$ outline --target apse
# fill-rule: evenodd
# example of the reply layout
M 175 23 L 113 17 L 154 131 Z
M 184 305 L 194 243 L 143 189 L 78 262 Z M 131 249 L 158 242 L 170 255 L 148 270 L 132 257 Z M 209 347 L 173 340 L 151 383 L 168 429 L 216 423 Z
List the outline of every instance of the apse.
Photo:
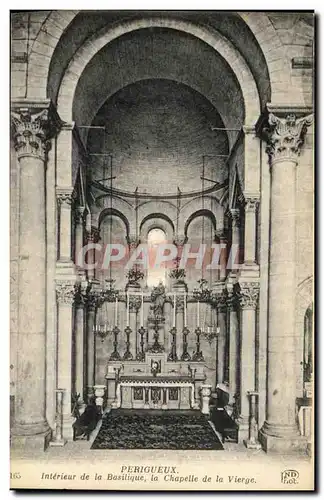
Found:
M 104 129 L 93 128 L 89 133 L 88 148 L 92 156 L 91 173 L 93 179 L 103 179 L 108 176 L 111 165 L 114 178 L 114 187 L 123 191 L 134 192 L 137 186 L 140 192 L 151 194 L 175 194 L 178 186 L 181 191 L 193 191 L 200 187 L 203 168 L 205 176 L 222 183 L 227 177 L 227 170 L 225 163 L 228 153 L 228 140 L 221 117 L 213 105 L 202 95 L 188 86 L 165 79 L 149 79 L 136 82 L 122 89 L 106 101 L 95 117 L 92 127 L 104 127 Z M 219 129 L 216 133 L 213 127 Z M 104 152 L 108 156 L 101 156 Z

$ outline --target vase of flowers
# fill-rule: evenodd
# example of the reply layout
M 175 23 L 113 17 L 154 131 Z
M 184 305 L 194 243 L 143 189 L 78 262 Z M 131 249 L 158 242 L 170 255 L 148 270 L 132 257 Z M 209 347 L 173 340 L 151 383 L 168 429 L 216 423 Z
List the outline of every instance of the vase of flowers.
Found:
M 126 276 L 127 276 L 128 281 L 127 283 L 127 287 L 130 286 L 138 288 L 140 288 L 139 281 L 143 279 L 144 278 L 144 274 L 143 271 L 142 271 L 136 267 L 134 267 L 128 271 Z

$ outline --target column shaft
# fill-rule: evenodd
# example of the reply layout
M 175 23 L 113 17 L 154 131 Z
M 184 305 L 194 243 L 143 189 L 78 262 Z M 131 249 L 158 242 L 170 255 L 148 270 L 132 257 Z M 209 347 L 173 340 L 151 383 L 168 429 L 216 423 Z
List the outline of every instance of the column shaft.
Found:
M 45 227 L 44 163 L 40 157 L 20 157 L 19 222 L 19 319 L 18 352 L 23 353 L 18 357 L 17 372 L 17 384 L 15 406 L 15 434 L 37 434 L 48 429 L 45 416 L 45 344 L 46 340 L 45 327 L 46 295 Z
M 71 220 L 71 212 L 72 194 L 73 188 L 57 188 L 56 192 L 57 196 L 59 212 L 59 261 L 70 262 L 71 260 L 71 233 L 72 229 Z
M 88 304 L 87 311 L 87 343 L 86 341 L 87 349 L 87 353 L 86 357 L 87 363 L 87 392 L 88 400 L 94 393 L 93 388 L 95 384 L 95 336 L 94 332 L 95 318 L 95 306 L 92 304 Z
M 69 283 L 65 281 L 57 282 L 58 314 L 58 343 L 57 366 L 57 381 L 58 389 L 64 390 L 63 397 L 63 434 L 65 439 L 72 439 L 73 434 L 72 427 L 73 420 L 71 412 L 72 384 L 72 326 L 73 312 L 74 290 L 74 283 Z
M 283 117 L 277 117 L 270 112 L 266 129 L 268 144 L 267 151 L 269 155 L 271 172 L 270 219 L 270 229 L 271 239 L 269 265 L 268 376 L 266 420 L 260 433 L 260 439 L 264 449 L 282 452 L 285 450 L 294 451 L 306 449 L 306 443 L 299 434 L 296 423 L 295 364 L 295 308 L 296 286 L 295 278 L 296 254 L 296 167 L 299 153 L 305 137 L 306 131 L 312 120 L 312 116 L 297 118 L 293 113 Z
M 256 212 L 258 200 L 257 198 L 247 198 L 245 206 L 245 224 L 244 231 L 245 229 L 244 238 L 244 260 L 246 264 L 256 264 L 256 222 L 257 224 L 256 216 Z
M 222 306 L 218 308 L 218 320 L 219 332 L 217 346 L 217 383 L 224 383 L 225 365 L 225 359 L 226 337 L 226 307 Z
M 84 303 L 80 302 L 76 304 L 75 313 L 75 392 L 80 395 L 80 402 L 84 402 Z
M 234 396 L 238 395 L 239 391 L 239 381 L 238 377 L 239 369 L 238 371 L 239 363 L 239 333 L 238 316 L 236 307 L 231 297 L 229 305 L 229 382 L 231 402 L 232 404 L 235 400 Z

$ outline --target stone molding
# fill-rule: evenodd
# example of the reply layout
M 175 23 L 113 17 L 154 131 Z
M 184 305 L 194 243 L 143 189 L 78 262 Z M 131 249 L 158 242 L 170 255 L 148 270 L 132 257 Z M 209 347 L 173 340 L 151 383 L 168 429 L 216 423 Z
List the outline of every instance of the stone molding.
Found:
M 62 124 L 54 107 L 49 100 L 34 102 L 27 100 L 14 100 L 11 106 L 11 113 L 12 123 L 14 131 L 13 135 L 15 148 L 17 152 L 18 158 L 29 156 L 40 158 L 44 162 L 47 154 L 51 146 L 51 138 L 55 136 L 61 128 Z
M 56 294 L 58 303 L 61 304 L 71 305 L 74 303 L 76 291 L 75 282 L 73 281 L 66 281 L 56 280 Z
M 272 165 L 280 161 L 293 161 L 297 163 L 304 142 L 307 129 L 313 122 L 313 115 L 309 115 L 298 118 L 296 114 L 292 113 L 288 113 L 284 117 L 278 116 L 270 112 L 268 118 L 268 123 L 263 129 L 263 134 L 267 142 L 266 152 L 268 152 L 270 163 Z
M 238 294 L 239 301 L 241 309 L 256 309 L 258 304 L 259 294 L 259 282 L 247 282 L 245 283 L 240 283 Z

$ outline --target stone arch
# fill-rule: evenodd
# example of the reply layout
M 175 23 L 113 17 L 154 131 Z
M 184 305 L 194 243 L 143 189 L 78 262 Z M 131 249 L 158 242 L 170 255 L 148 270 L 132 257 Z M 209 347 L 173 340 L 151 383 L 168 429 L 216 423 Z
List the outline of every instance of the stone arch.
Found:
M 158 199 L 154 199 L 152 200 L 144 201 L 138 205 L 138 214 L 139 226 L 141 226 L 143 220 L 144 220 L 148 217 L 150 217 L 152 213 L 157 215 L 157 213 L 161 214 L 169 220 L 174 228 L 176 224 L 176 208 L 172 202 L 164 200 Z
M 271 88 L 271 102 L 276 104 L 283 103 L 286 101 L 291 83 L 290 60 L 286 57 L 285 48 L 275 28 L 269 18 L 265 13 L 257 12 L 240 12 L 239 15 L 248 26 L 255 37 L 264 55 L 269 72 Z
M 108 215 L 114 215 L 117 217 L 124 223 L 126 231 L 126 237 L 128 237 L 130 233 L 129 222 L 128 220 L 123 213 L 118 210 L 114 208 L 109 207 L 102 210 L 99 215 L 98 220 L 98 226 L 97 226 L 100 230 L 100 225 L 105 217 Z
M 121 23 L 113 27 L 105 28 L 96 33 L 79 48 L 70 62 L 62 80 L 58 97 L 58 108 L 61 118 L 69 123 L 72 119 L 72 111 L 74 95 L 78 81 L 82 73 L 86 66 L 99 50 L 116 38 L 132 31 L 146 28 L 159 27 L 174 29 L 178 31 L 183 31 L 201 40 L 216 50 L 227 62 L 231 67 L 237 79 L 242 90 L 245 107 L 245 120 L 246 124 L 253 125 L 259 116 L 260 110 L 260 101 L 255 81 L 250 69 L 244 59 L 229 40 L 226 39 L 215 31 L 211 31 L 205 27 L 197 25 L 187 21 L 177 20 L 170 18 L 145 18 L 134 20 Z
M 300 363 L 303 361 L 304 333 L 304 320 L 306 311 L 313 301 L 313 277 L 309 276 L 298 285 L 297 290 L 295 312 L 296 321 L 295 325 L 296 347 L 296 388 L 297 396 L 303 396 L 303 365 Z
M 198 217 L 203 216 L 204 216 L 208 217 L 211 221 L 215 232 L 216 232 L 216 218 L 213 212 L 208 209 L 200 209 L 191 214 L 186 221 L 185 225 L 184 226 L 184 233 L 186 237 L 187 235 L 188 229 L 192 221 Z
M 140 241 L 146 244 L 147 236 L 149 231 L 155 228 L 161 229 L 166 234 L 167 242 L 172 242 L 174 238 L 174 226 L 172 220 L 166 215 L 162 213 L 153 213 L 144 218 L 141 222 L 140 227 Z
M 51 11 L 45 18 L 42 24 L 35 40 L 30 49 L 29 56 L 28 97 L 34 97 L 37 89 L 37 97 L 47 98 L 47 81 L 50 63 L 53 54 L 58 41 L 73 19 L 81 12 L 77 10 L 70 10 L 68 11 Z M 258 12 L 239 12 L 237 13 L 250 29 L 257 41 L 264 55 L 269 71 L 272 90 L 272 101 L 276 103 L 278 93 L 283 92 L 277 88 L 277 82 L 287 81 L 290 82 L 290 68 L 288 59 L 285 55 L 284 48 L 279 36 L 266 13 Z M 39 75 L 38 82 L 38 87 L 33 92 L 32 81 L 33 75 Z M 40 69 L 39 56 L 40 53 L 45 55 L 45 61 L 42 62 L 41 75 L 39 71 Z M 48 43 L 48 34 L 51 34 L 51 44 Z
M 121 198 L 113 196 L 111 201 L 105 194 L 97 199 L 97 204 L 90 207 L 91 213 L 91 222 L 93 226 L 98 227 L 102 217 L 111 209 L 117 213 L 115 214 L 120 214 L 125 223 L 128 228 L 128 234 L 132 233 L 132 227 L 135 226 L 135 213 L 132 206 L 125 200 Z
M 191 222 L 193 214 L 198 214 L 202 209 L 202 197 L 198 197 L 190 200 L 183 205 L 180 211 L 179 218 L 179 232 L 184 235 L 188 226 L 188 220 Z M 214 197 L 204 196 L 204 203 L 209 203 L 209 208 L 204 210 L 212 216 L 215 231 L 223 229 L 224 212 L 223 208 L 217 201 Z M 211 200 L 211 205 L 209 201 L 206 200 Z

